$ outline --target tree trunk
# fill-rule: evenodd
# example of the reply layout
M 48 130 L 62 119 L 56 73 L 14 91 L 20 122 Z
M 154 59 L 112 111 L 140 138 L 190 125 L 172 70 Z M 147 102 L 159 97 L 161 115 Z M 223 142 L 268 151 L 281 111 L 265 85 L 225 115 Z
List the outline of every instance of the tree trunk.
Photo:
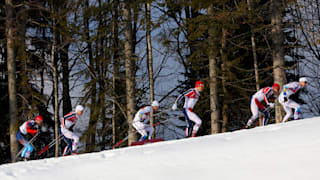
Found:
M 59 116 L 58 91 L 58 80 L 57 63 L 55 57 L 55 52 L 56 34 L 56 28 L 54 14 L 54 10 L 53 12 L 54 7 L 52 5 L 52 18 L 53 16 L 52 23 L 52 37 L 51 56 L 51 62 L 53 73 L 54 92 L 54 113 L 55 131 L 55 138 L 56 142 L 55 147 L 55 157 L 58 157 L 59 153 L 59 146 L 58 135 L 59 137 L 58 129 L 59 121 L 58 123 L 59 117 L 57 116 Z
M 64 115 L 72 111 L 72 107 L 70 95 L 69 80 L 69 71 L 70 73 L 69 66 L 69 58 L 68 53 L 69 43 L 63 47 L 61 51 L 60 49 L 60 57 L 62 68 L 62 72 L 63 78 L 62 76 L 62 81 L 63 93 L 62 91 L 63 99 L 63 115 Z M 61 36 L 60 45 L 62 45 L 65 39 L 64 37 L 60 35 Z
M 221 68 L 222 70 L 222 85 L 224 97 L 223 98 L 222 117 L 222 132 L 226 132 L 227 130 L 228 116 L 228 108 L 229 110 L 228 103 L 229 103 L 228 100 L 229 97 L 226 85 L 226 79 L 227 63 L 226 48 L 226 41 L 227 31 L 223 28 L 222 27 L 222 32 L 221 47 L 220 51 L 222 62 Z
M 10 143 L 11 159 L 13 163 L 15 161 L 15 157 L 18 151 L 18 144 L 16 139 L 17 127 L 17 108 L 16 87 L 16 63 L 15 56 L 14 35 L 14 21 L 13 23 L 14 17 L 14 10 L 12 0 L 7 0 L 5 1 L 6 5 L 6 30 L 7 52 L 7 59 L 8 79 L 8 83 L 9 103 L 10 125 Z
M 215 38 L 214 31 L 210 28 L 213 28 L 209 26 L 209 56 L 208 54 L 209 62 L 209 76 L 210 80 L 209 84 L 210 90 L 210 102 L 211 122 L 211 134 L 215 134 L 219 132 L 219 123 L 220 115 L 218 95 L 218 88 L 217 83 L 218 85 L 217 74 L 217 68 L 216 55 L 214 52 L 214 36 Z M 208 16 L 211 17 L 213 16 L 213 8 L 211 4 L 208 8 L 207 13 L 208 11 Z
M 150 15 L 151 11 L 151 7 L 150 9 L 151 4 L 150 0 L 145 4 L 146 14 L 146 29 L 147 47 L 147 62 L 149 77 L 149 82 L 150 100 L 150 104 L 152 104 L 152 102 L 154 99 L 154 89 L 153 70 L 153 64 L 152 53 L 151 34 L 151 19 Z M 153 116 L 153 112 L 151 112 L 150 115 L 150 125 L 153 126 L 154 120 Z
M 257 59 L 256 46 L 254 32 L 252 30 L 252 26 L 251 28 L 251 42 L 253 55 L 254 65 L 255 78 L 256 84 L 256 89 L 257 91 L 260 90 L 259 78 L 258 63 Z M 253 6 L 251 0 L 247 0 L 248 7 L 249 11 L 251 11 Z
M 257 55 L 256 50 L 255 37 L 253 32 L 251 32 L 251 40 L 253 55 L 254 65 L 255 77 L 256 85 L 256 89 L 257 91 L 260 90 L 259 75 L 258 66 Z
M 129 134 L 128 143 L 130 144 L 135 141 L 136 141 L 136 135 L 133 134 L 134 130 L 135 131 L 132 125 L 133 120 L 135 111 L 135 80 L 134 61 L 132 58 L 132 28 L 131 15 L 129 5 L 127 0 L 126 0 L 122 2 L 123 15 L 124 25 L 124 32 L 125 40 L 124 45 L 125 63 L 125 67 L 126 87 L 126 91 L 127 115 L 127 119 L 129 127 L 128 134 Z
M 252 27 L 250 27 L 251 29 L 251 41 L 253 56 L 253 60 L 255 76 L 256 86 L 256 91 L 259 91 L 260 90 L 259 75 L 258 61 L 257 59 L 256 46 L 254 33 L 252 29 Z M 248 8 L 249 11 L 251 11 L 253 7 L 253 5 L 251 1 L 252 0 L 247 0 Z M 260 126 L 263 126 L 263 122 L 261 120 L 259 123 Z M 259 112 L 259 120 L 261 116 L 261 115 Z
M 86 142 L 86 152 L 89 152 L 93 150 L 92 146 L 93 142 L 92 141 L 94 137 L 95 139 L 95 134 L 96 115 L 96 97 L 97 93 L 96 82 L 96 77 L 94 77 L 91 73 L 91 83 L 90 96 L 91 100 L 90 107 L 90 113 L 89 126 L 87 131 Z M 84 17 L 84 21 L 86 29 L 86 38 L 88 51 L 90 71 L 93 73 L 95 72 L 95 63 L 93 57 L 93 52 L 92 45 L 90 37 L 90 33 L 89 19 L 88 15 Z M 89 0 L 85 0 L 85 8 L 89 10 Z
M 286 75 L 284 69 L 284 49 L 283 44 L 284 40 L 282 28 L 282 5 L 283 1 L 281 0 L 271 0 L 271 8 L 272 12 L 271 16 L 272 30 L 272 38 L 273 44 L 272 48 L 273 66 L 274 79 L 274 83 L 278 83 L 282 88 L 285 83 L 286 83 Z M 278 123 L 282 121 L 284 113 L 282 109 L 280 104 L 276 100 L 275 109 L 276 122 Z
M 30 103 L 29 101 L 25 99 L 29 99 L 31 92 L 31 87 L 28 83 L 28 75 L 30 71 L 29 69 L 28 71 L 28 56 L 26 51 L 25 38 L 27 27 L 26 29 L 27 17 L 27 13 L 26 13 L 24 8 L 18 10 L 17 15 L 19 12 L 19 17 L 17 17 L 16 22 L 16 27 L 14 27 L 20 31 L 16 31 L 15 37 L 16 41 L 15 42 L 15 59 L 19 60 L 16 64 L 17 69 L 15 70 L 20 73 L 16 74 L 17 91 L 18 94 L 20 94 L 21 100 L 17 99 L 18 116 L 17 119 L 18 124 L 20 124 L 20 122 L 24 122 L 26 118 L 30 115 Z
M 119 56 L 119 49 L 118 26 L 118 1 L 113 2 L 113 11 L 114 9 L 112 28 L 112 37 L 113 41 L 112 45 L 113 59 L 113 70 L 112 85 L 113 93 L 112 112 L 112 144 L 116 144 L 116 125 L 117 113 L 119 109 L 115 101 L 119 101 L 117 100 L 119 94 L 118 93 L 117 94 L 120 75 L 119 70 L 120 67 L 119 62 L 120 61 Z

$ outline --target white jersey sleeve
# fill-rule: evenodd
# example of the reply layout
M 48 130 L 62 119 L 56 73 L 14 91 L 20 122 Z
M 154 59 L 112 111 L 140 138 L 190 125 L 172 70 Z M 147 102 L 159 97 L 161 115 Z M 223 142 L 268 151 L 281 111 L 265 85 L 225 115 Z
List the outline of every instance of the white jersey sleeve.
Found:
M 291 82 L 291 83 L 284 85 L 282 92 L 282 93 L 284 97 L 289 97 L 291 95 L 296 93 L 301 87 L 299 82 Z
M 62 118 L 61 119 L 61 127 L 64 128 L 69 129 L 73 126 L 75 125 L 79 118 L 75 112 L 71 112 L 67 114 Z
M 280 103 L 284 103 L 285 102 L 285 98 L 289 98 L 289 96 L 296 93 L 301 87 L 299 82 L 293 82 L 289 83 L 283 86 L 283 88 L 279 96 L 279 98 L 278 98 Z
M 146 106 L 142 108 L 137 112 L 133 121 L 144 121 L 150 119 L 150 114 L 153 110 L 154 109 L 150 106 Z
M 269 100 L 274 100 L 274 96 L 272 87 L 266 87 L 262 89 L 261 89 L 253 95 L 253 99 L 255 100 L 255 99 L 259 101 L 260 102 L 265 101 L 266 104 L 269 104 Z

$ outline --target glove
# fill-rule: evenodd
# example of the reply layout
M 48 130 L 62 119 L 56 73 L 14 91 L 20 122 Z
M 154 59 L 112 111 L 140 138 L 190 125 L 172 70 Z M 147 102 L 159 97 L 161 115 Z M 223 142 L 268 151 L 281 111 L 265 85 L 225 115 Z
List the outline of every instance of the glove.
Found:
M 288 100 L 288 98 L 286 97 L 284 97 L 284 102 L 287 102 Z
M 177 108 L 177 104 L 173 104 L 172 109 L 172 110 L 176 110 Z
M 274 103 L 269 103 L 269 105 L 268 103 L 269 107 L 274 108 Z

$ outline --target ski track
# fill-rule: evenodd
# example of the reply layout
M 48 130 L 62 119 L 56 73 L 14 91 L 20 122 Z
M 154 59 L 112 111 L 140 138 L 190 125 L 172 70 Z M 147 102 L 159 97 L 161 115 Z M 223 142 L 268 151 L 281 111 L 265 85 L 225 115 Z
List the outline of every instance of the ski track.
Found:
M 137 146 L 86 154 L 75 156 L 71 156 L 5 164 L 0 166 L 0 180 L 23 180 L 27 179 L 38 180 L 61 180 L 65 179 L 72 180 L 82 180 L 91 179 L 98 180 L 109 179 L 126 180 L 130 179 L 149 180 L 205 179 L 234 180 L 268 180 L 272 179 L 291 180 L 320 180 L 320 174 L 318 168 L 318 163 L 320 160 L 320 118 L 307 119 L 280 124 L 274 124 L 264 127 L 260 127 L 213 135 L 154 143 L 141 146 Z

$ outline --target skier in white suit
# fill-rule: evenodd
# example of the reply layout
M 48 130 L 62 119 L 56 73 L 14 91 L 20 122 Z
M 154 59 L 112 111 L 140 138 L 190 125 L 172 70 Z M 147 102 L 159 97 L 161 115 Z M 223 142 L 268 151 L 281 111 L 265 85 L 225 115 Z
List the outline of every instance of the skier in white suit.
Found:
M 157 111 L 159 108 L 159 102 L 157 101 L 153 101 L 151 105 L 152 106 L 146 106 L 141 108 L 136 114 L 133 121 L 133 127 L 141 134 L 141 138 L 138 140 L 141 141 L 151 139 L 153 134 L 154 128 L 149 124 L 143 122 L 148 122 L 150 119 L 150 113 L 153 111 Z
M 264 115 L 263 124 L 263 125 L 267 125 L 269 116 L 270 115 L 268 110 L 267 109 L 261 102 L 265 101 L 266 106 L 267 104 L 270 108 L 274 108 L 274 103 L 270 101 L 274 101 L 275 99 L 274 94 L 279 92 L 280 86 L 276 83 L 275 83 L 271 86 L 273 87 L 266 87 L 261 89 L 257 92 L 254 94 L 250 100 L 250 106 L 252 114 L 252 115 L 248 121 L 246 127 L 247 128 L 249 128 L 252 124 L 258 117 L 260 111 Z
M 68 155 L 71 152 L 72 155 L 77 155 L 77 148 L 79 141 L 79 137 L 73 132 L 73 128 L 78 120 L 79 120 L 80 116 L 82 116 L 84 109 L 84 107 L 80 105 L 77 105 L 75 111 L 76 112 L 71 112 L 67 114 L 63 117 L 61 119 L 61 123 L 60 130 L 62 134 L 65 141 L 68 145 L 64 148 L 63 155 L 64 156 Z
M 299 80 L 299 82 L 292 82 L 288 84 L 284 85 L 281 93 L 279 96 L 279 101 L 282 105 L 286 113 L 286 114 L 283 120 L 282 121 L 283 123 L 287 121 L 292 115 L 292 109 L 294 109 L 294 120 L 297 120 L 299 117 L 300 109 L 300 105 L 294 101 L 290 99 L 289 100 L 290 95 L 295 94 L 299 89 L 304 88 L 307 84 L 307 78 L 303 77 L 302 76 Z
M 202 123 L 202 121 L 193 111 L 193 109 L 198 100 L 200 96 L 200 92 L 202 92 L 204 88 L 204 83 L 201 81 L 197 81 L 195 84 L 195 88 L 190 89 L 187 91 L 179 95 L 176 100 L 172 107 L 172 111 L 177 109 L 177 105 L 183 98 L 185 99 L 184 106 L 182 110 L 183 113 L 185 117 L 187 125 L 185 132 L 186 137 L 191 137 L 189 136 L 195 137 Z

